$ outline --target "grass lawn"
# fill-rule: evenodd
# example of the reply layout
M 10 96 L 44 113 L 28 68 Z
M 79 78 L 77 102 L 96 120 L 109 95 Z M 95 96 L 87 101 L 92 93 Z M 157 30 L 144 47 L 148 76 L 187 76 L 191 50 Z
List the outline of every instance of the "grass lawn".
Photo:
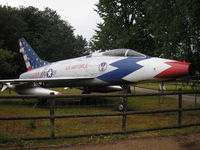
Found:
M 49 120 L 28 120 L 24 121 L 0 121 L 0 147 L 6 147 L 19 146 L 23 147 L 62 144 L 68 145 L 77 144 L 81 144 L 89 142 L 99 142 L 121 138 L 125 138 L 132 135 L 119 135 L 105 136 L 85 138 L 65 139 L 42 141 L 25 141 L 17 140 L 21 137 L 38 137 L 49 136 L 49 131 L 50 125 Z M 114 131 L 121 131 L 122 121 L 122 117 L 98 117 L 96 118 L 85 118 L 63 119 L 56 119 L 55 122 L 56 136 L 69 135 Z M 117 112 L 117 108 L 120 101 L 120 98 L 91 98 L 84 103 L 80 103 L 80 99 L 69 98 L 71 99 L 66 99 L 56 100 L 56 107 L 55 114 L 59 115 L 62 114 L 75 114 L 98 113 L 104 113 Z M 49 115 L 48 104 L 44 105 L 40 105 L 33 109 L 33 107 L 35 100 L 25 100 L 25 101 L 14 99 L 12 100 L 0 99 L 0 117 L 34 116 L 41 115 Z M 164 114 L 141 115 L 128 116 L 127 125 L 127 130 L 150 128 L 166 126 L 177 125 L 177 113 L 166 113 Z M 178 100 L 164 97 L 162 97 L 163 103 L 161 104 L 158 103 L 158 97 L 133 97 L 128 99 L 128 111 L 135 111 L 152 110 L 161 109 L 175 109 L 178 105 Z M 153 132 L 147 133 L 138 133 L 133 135 L 143 136 L 147 134 L 154 135 L 170 134 L 200 131 L 200 127 L 193 127 L 191 128 Z M 183 124 L 194 123 L 200 123 L 200 111 L 194 112 L 184 112 L 183 117 Z M 63 89 L 54 89 L 66 94 L 80 94 L 81 90 L 71 89 L 65 90 Z M 189 108 L 194 107 L 194 103 L 183 101 L 183 108 Z M 199 103 L 197 107 L 200 107 Z

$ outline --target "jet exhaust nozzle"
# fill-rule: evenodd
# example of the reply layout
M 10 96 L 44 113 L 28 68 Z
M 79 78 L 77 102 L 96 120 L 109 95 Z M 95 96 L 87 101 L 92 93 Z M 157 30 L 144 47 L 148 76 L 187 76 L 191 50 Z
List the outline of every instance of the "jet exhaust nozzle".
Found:
M 191 64 L 189 66 L 189 75 L 193 75 L 191 76 L 195 75 L 196 71 L 196 69 L 195 65 Z

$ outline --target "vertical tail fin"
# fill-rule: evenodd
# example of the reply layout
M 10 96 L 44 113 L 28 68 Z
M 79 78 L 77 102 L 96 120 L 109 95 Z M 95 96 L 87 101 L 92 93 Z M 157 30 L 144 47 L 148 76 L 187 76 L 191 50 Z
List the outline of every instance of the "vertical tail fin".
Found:
M 22 39 L 19 39 L 20 53 L 22 53 L 26 66 L 27 70 L 29 71 L 33 69 L 37 68 L 50 64 L 49 62 L 45 61 L 40 59 L 39 57 L 34 51 L 24 38 L 20 38 Z

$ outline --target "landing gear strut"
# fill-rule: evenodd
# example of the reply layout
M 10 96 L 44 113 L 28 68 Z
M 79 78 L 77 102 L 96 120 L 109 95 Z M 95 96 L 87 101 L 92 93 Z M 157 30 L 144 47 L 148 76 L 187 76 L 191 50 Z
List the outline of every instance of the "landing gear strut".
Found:
M 119 98 L 121 99 L 120 102 L 120 104 L 118 106 L 118 110 L 121 111 L 126 111 L 127 105 L 127 98 L 123 97 Z M 126 85 L 122 85 L 121 88 L 122 86 L 122 90 L 123 94 L 130 94 L 131 93 L 130 86 Z
M 43 98 L 39 99 L 38 100 L 34 105 L 33 108 L 35 108 L 39 105 L 43 105 L 47 103 L 47 99 Z
M 86 106 L 89 102 L 89 98 L 87 97 L 82 97 L 80 100 L 80 104 L 86 104 Z M 85 90 L 80 94 L 90 94 L 91 92 L 89 90 Z

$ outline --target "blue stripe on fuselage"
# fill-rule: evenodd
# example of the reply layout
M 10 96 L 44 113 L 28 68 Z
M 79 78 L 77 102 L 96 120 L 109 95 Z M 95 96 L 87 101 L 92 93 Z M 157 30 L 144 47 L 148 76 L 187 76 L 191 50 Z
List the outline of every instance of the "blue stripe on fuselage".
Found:
M 128 81 L 121 79 L 123 78 L 129 74 L 134 72 L 139 69 L 143 67 L 144 66 L 142 66 L 136 63 L 139 61 L 146 59 L 150 58 L 149 57 L 141 58 L 134 58 L 128 57 L 130 58 L 123 59 L 115 62 L 111 64 L 110 65 L 115 67 L 119 69 L 117 69 L 112 71 L 104 74 L 98 77 L 97 78 L 103 81 L 110 83 L 114 83 L 118 84 L 123 83 L 128 83 Z

